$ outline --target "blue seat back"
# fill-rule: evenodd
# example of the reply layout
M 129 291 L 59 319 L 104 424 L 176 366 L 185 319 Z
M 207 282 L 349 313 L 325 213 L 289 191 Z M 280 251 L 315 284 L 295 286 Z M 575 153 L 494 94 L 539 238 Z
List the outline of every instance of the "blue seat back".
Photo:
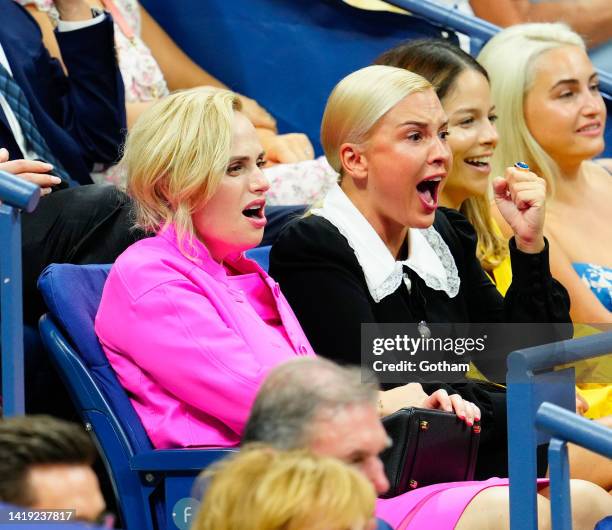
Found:
M 39 278 L 38 286 L 48 307 L 56 322 L 65 333 L 76 351 L 71 352 L 79 358 L 71 360 L 69 356 L 63 360 L 72 363 L 71 369 L 73 374 L 79 374 L 77 361 L 81 361 L 86 369 L 80 371 L 83 392 L 70 392 L 73 398 L 81 410 L 99 410 L 116 419 L 115 429 L 122 431 L 130 450 L 133 454 L 151 449 L 152 445 L 125 391 L 120 384 L 102 349 L 94 331 L 94 322 L 103 290 L 111 265 L 88 265 L 52 264 L 45 269 Z
M 150 441 L 126 393 L 121 386 L 98 341 L 94 331 L 95 318 L 110 265 L 87 265 L 53 264 L 46 268 L 39 279 L 39 287 L 51 314 L 42 316 L 39 326 L 42 339 L 86 425 L 91 429 L 111 478 L 120 510 L 124 527 L 128 530 L 159 530 L 184 529 L 189 515 L 193 517 L 189 495 L 194 479 L 200 471 L 214 461 L 227 455 L 231 450 L 198 449 L 154 450 Z
M 598 522 L 594 530 L 612 530 L 612 516 L 609 516 Z
M 268 246 L 256 247 L 249 250 L 245 253 L 246 257 L 255 261 L 259 264 L 259 266 L 267 272 L 269 268 L 269 262 L 271 246 L 267 245 Z
M 325 102 L 334 85 L 348 73 L 368 65 L 383 51 L 408 38 L 440 37 L 442 29 L 422 19 L 394 13 L 367 11 L 354 8 L 339 0 L 184 0 L 176 3 L 165 0 L 143 0 L 143 5 L 189 56 L 210 73 L 235 90 L 254 98 L 269 110 L 276 118 L 280 132 L 305 132 L 319 153 L 319 130 Z
M 6 417 L 23 414 L 25 410 L 23 322 L 21 244 L 21 209 L 31 213 L 38 204 L 40 193 L 38 186 L 5 171 L 0 171 L 0 272 L 2 279 L 0 286 L 0 312 L 5 315 L 0 321 L 0 387 L 3 412 Z

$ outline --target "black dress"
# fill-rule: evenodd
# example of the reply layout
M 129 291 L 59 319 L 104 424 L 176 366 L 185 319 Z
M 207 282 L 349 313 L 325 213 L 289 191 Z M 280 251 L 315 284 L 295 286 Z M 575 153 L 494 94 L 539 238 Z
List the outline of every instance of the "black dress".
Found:
M 433 290 L 416 274 L 409 271 L 412 287 L 410 292 L 402 285 L 394 292 L 376 303 L 369 292 L 364 274 L 352 248 L 334 225 L 325 218 L 313 215 L 287 225 L 272 248 L 270 259 L 270 275 L 277 280 L 300 322 L 314 349 L 318 354 L 339 362 L 358 364 L 361 358 L 361 323 L 432 322 L 569 322 L 569 297 L 565 288 L 551 277 L 548 259 L 548 245 L 539 255 L 520 253 L 512 240 L 510 246 L 514 282 L 503 299 L 484 271 L 476 257 L 477 236 L 471 224 L 457 211 L 439 207 L 433 225 L 447 244 L 455 260 L 461 283 L 458 295 L 451 299 L 444 291 Z M 481 408 L 482 433 L 477 478 L 507 475 L 507 439 L 505 390 L 499 386 L 480 382 L 465 381 L 448 385 L 437 383 L 423 383 L 425 391 L 430 393 L 439 388 L 444 388 L 451 393 L 458 393 Z M 540 471 L 547 467 L 544 459 Z

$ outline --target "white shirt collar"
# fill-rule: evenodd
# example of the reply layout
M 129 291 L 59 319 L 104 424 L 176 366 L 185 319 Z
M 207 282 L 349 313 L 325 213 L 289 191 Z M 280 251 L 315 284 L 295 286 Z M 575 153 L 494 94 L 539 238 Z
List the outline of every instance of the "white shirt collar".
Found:
M 432 227 L 425 229 L 409 229 L 410 252 L 408 260 L 396 261 L 384 243 L 367 220 L 344 193 L 337 183 L 327 194 L 321 208 L 313 209 L 311 213 L 325 218 L 336 227 L 347 240 L 354 252 L 363 271 L 370 294 L 377 303 L 390 294 L 396 291 L 404 279 L 403 266 L 407 266 L 419 275 L 430 289 L 445 291 L 451 299 L 459 292 L 460 280 L 456 265 L 449 248 L 438 232 Z M 410 282 L 406 277 L 405 286 L 410 290 Z

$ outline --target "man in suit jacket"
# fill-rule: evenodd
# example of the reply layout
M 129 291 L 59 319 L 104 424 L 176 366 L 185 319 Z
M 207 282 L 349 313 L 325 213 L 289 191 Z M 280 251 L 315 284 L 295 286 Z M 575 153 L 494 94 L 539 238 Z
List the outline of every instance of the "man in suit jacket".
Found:
M 49 160 L 31 140 L 26 133 L 27 127 L 9 102 L 7 91 L 0 90 L 0 147 L 8 148 L 10 159 L 39 158 L 63 166 L 63 173 L 56 168 L 55 174 L 70 182 L 91 183 L 90 174 L 95 165 L 109 165 L 118 159 L 125 123 L 124 90 L 114 51 L 113 23 L 110 17 L 102 12 L 95 14 L 84 0 L 56 0 L 55 4 L 61 16 L 56 35 L 68 75 L 64 73 L 61 64 L 50 56 L 43 44 L 39 26 L 26 10 L 12 0 L 0 0 L 0 64 L 12 77 L 22 91 L 38 131 L 56 160 Z

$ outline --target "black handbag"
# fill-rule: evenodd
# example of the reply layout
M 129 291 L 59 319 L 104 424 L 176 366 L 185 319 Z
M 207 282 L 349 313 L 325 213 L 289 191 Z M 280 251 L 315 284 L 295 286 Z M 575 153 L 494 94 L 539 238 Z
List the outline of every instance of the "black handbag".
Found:
M 389 498 L 423 486 L 440 483 L 472 480 L 474 476 L 481 429 L 478 421 L 470 427 L 453 413 L 438 410 L 415 408 L 403 408 L 383 418 L 383 425 L 393 444 L 380 455 L 390 484 L 390 489 L 382 497 Z

